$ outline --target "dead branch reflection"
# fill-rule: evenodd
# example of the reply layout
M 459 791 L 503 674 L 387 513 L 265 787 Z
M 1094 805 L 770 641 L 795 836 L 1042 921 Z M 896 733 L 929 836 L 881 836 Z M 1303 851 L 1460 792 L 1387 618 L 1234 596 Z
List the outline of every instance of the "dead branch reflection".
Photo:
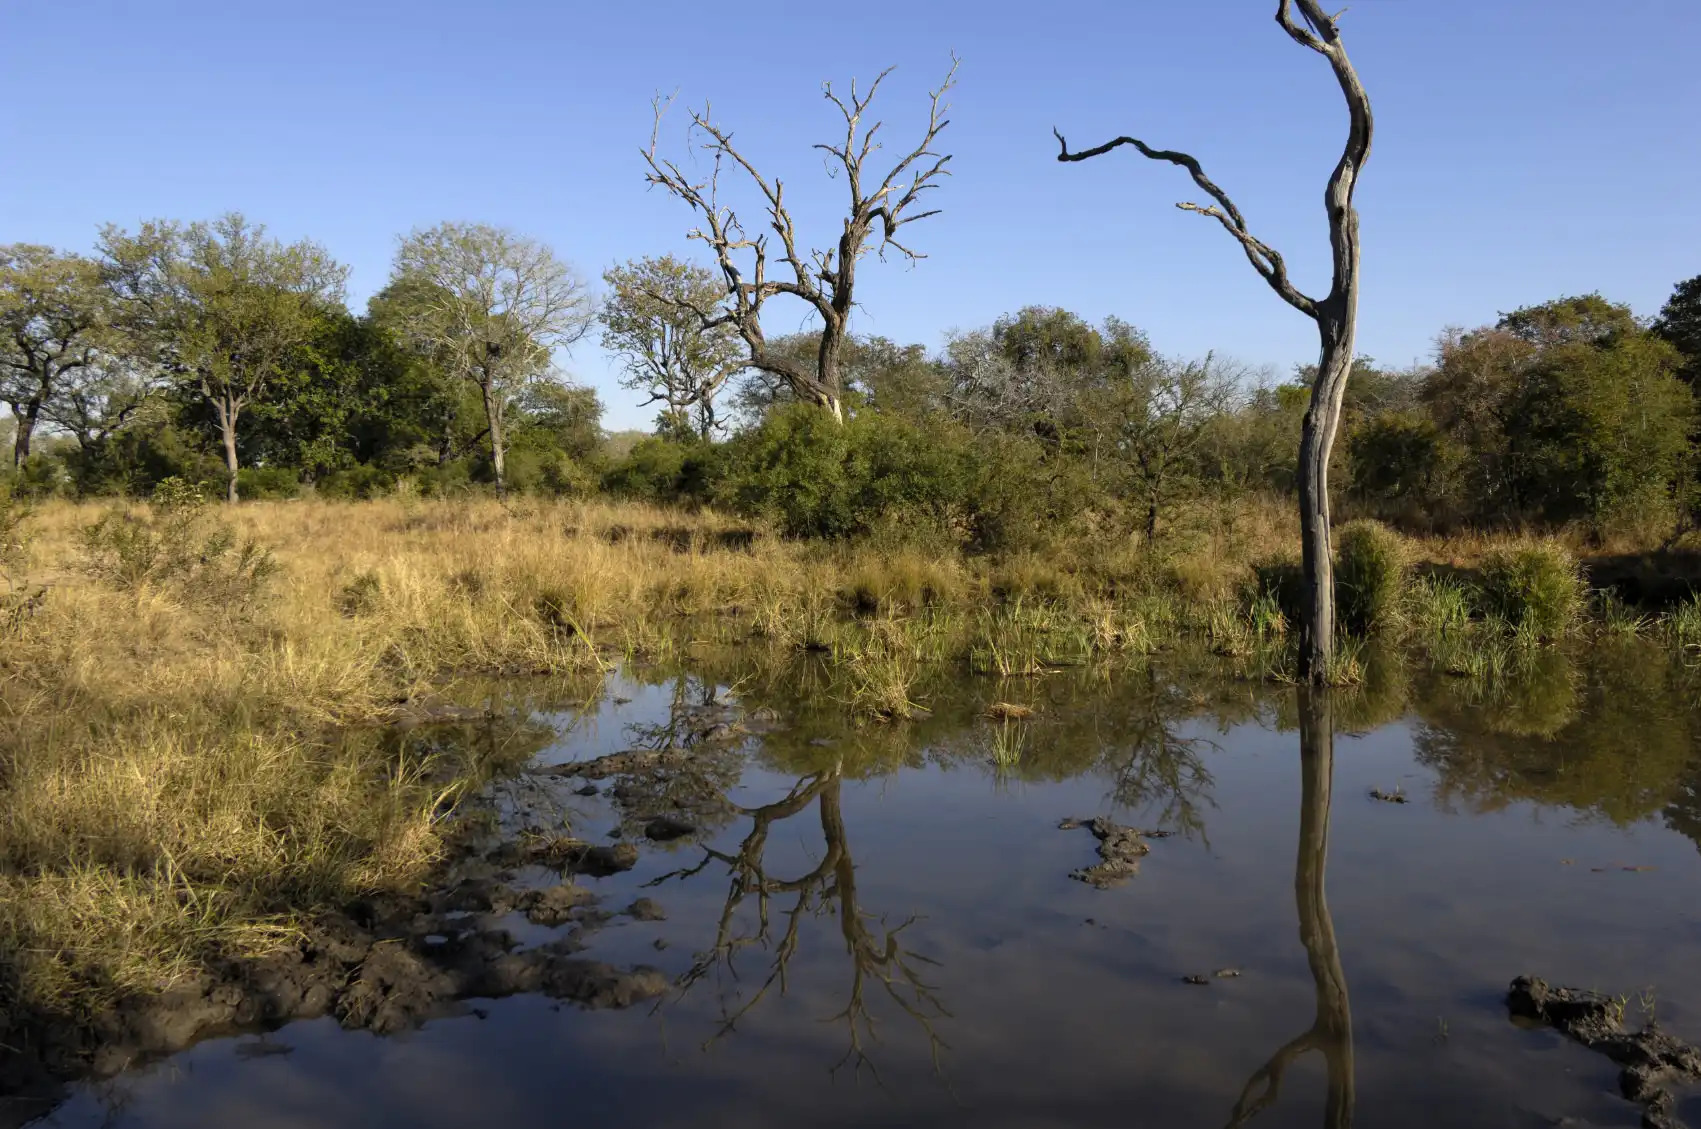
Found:
M 926 1037 L 935 1069 L 941 1069 L 941 1052 L 948 1049 L 935 1024 L 951 1017 L 926 971 L 938 963 L 905 944 L 905 931 L 918 919 L 912 916 L 895 925 L 861 906 L 841 802 L 842 771 L 836 766 L 800 778 L 783 799 L 757 807 L 736 809 L 751 821 L 750 831 L 731 853 L 706 846 L 700 863 L 657 877 L 649 885 L 689 879 L 719 865 L 730 880 L 713 942 L 678 980 L 675 1000 L 707 981 L 715 985 L 720 1005 L 719 1025 L 703 1044 L 705 1049 L 735 1032 L 741 1021 L 775 991 L 782 996 L 788 991 L 788 969 L 798 950 L 806 919 L 835 916 L 852 976 L 844 1008 L 826 1019 L 846 1026 L 846 1052 L 831 1068 L 834 1073 L 849 1064 L 858 1077 L 865 1068 L 878 1079 L 870 1048 L 878 1039 L 878 1018 L 872 1003 L 876 992 L 916 1023 Z M 813 868 L 792 878 L 769 873 L 765 857 L 773 830 L 814 808 L 824 843 L 824 852 Z M 747 952 L 761 952 L 764 966 L 760 981 L 747 995 L 739 958 Z M 754 928 L 740 928 L 754 914 Z

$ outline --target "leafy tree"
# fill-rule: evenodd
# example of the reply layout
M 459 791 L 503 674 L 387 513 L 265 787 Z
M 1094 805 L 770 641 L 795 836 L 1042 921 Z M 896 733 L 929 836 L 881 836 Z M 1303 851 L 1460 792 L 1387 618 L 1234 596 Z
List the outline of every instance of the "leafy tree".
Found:
M 1564 297 L 1502 314 L 1496 327 L 1538 348 L 1550 348 L 1571 343 L 1604 347 L 1621 338 L 1637 334 L 1642 328 L 1627 305 L 1609 302 L 1596 292 L 1587 295 Z
M 1199 455 L 1212 422 L 1234 404 L 1237 382 L 1233 372 L 1209 356 L 1196 363 L 1154 357 L 1108 383 L 1084 389 L 1077 404 L 1081 419 L 1077 427 L 1093 467 L 1094 476 L 1135 504 L 1141 516 L 1141 529 L 1149 542 L 1157 537 L 1161 511 L 1195 493 L 1202 469 Z
M 97 265 L 84 256 L 60 253 L 48 247 L 29 244 L 0 245 L 0 399 L 9 404 L 16 422 L 13 440 L 13 466 L 19 466 L 29 457 L 33 435 L 45 415 L 51 421 L 64 398 L 73 393 L 80 371 L 94 366 L 108 317 Z
M 716 413 L 715 400 L 729 378 L 747 365 L 745 344 L 731 325 L 705 326 L 697 311 L 710 309 L 722 298 L 723 287 L 715 272 L 665 256 L 634 260 L 606 271 L 602 277 L 610 292 L 602 311 L 603 347 L 621 358 L 625 367 L 621 386 L 648 393 L 646 403 L 662 403 L 664 428 L 672 434 L 693 430 L 706 442 L 722 424 Z
M 1678 350 L 1684 359 L 1679 375 L 1693 387 L 1701 384 L 1701 274 L 1693 278 L 1678 283 L 1653 326 L 1654 332 Z
M 320 329 L 322 316 L 340 307 L 347 272 L 321 246 L 306 240 L 287 245 L 266 237 L 265 228 L 233 212 L 213 221 L 183 225 L 166 221 L 147 222 L 134 234 L 109 225 L 101 236 L 104 275 L 117 303 L 116 321 L 126 331 L 135 354 L 161 367 L 178 391 L 212 413 L 224 449 L 227 502 L 238 501 L 239 423 L 246 410 L 264 403 L 280 384 L 300 374 L 305 367 L 303 353 Z
M 997 320 L 990 328 L 953 336 L 946 348 L 947 398 L 954 414 L 973 428 L 1029 431 L 1053 442 L 1061 441 L 1065 432 L 1082 424 L 1084 401 L 1098 392 L 1125 384 L 1154 358 L 1148 342 L 1138 330 L 1114 317 L 1095 327 L 1073 313 L 1052 307 L 1032 306 Z
M 1668 343 L 1639 327 L 1627 308 L 1592 295 L 1528 307 L 1502 317 L 1496 327 L 1443 333 L 1435 367 L 1424 379 L 1421 397 L 1444 436 L 1464 454 L 1464 489 L 1475 516 L 1500 520 L 1585 518 L 1598 525 L 1615 517 L 1670 504 L 1671 495 L 1689 475 L 1688 433 L 1694 413 L 1693 395 L 1675 376 L 1682 358 Z
M 482 403 L 497 494 L 506 492 L 504 424 L 509 408 L 526 385 L 551 371 L 555 349 L 567 349 L 585 334 L 595 314 L 589 294 L 582 280 L 544 243 L 490 225 L 447 223 L 405 236 L 396 257 L 389 306 L 407 337 L 451 375 L 476 387 Z

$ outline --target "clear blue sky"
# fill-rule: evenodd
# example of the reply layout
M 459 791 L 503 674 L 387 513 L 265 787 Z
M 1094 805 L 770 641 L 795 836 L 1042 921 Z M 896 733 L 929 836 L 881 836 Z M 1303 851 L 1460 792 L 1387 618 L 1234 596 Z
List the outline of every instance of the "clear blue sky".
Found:
M 1223 231 L 1171 206 L 1196 195 L 1183 171 L 1123 152 L 1082 166 L 1054 162 L 1053 123 L 1082 147 L 1124 132 L 1194 153 L 1238 201 L 1257 234 L 1286 253 L 1302 288 L 1327 289 L 1321 189 L 1344 135 L 1345 113 L 1325 61 L 1291 43 L 1273 23 L 1274 0 L 999 3 L 582 3 L 541 0 L 244 0 L 6 0 L 0 7 L 0 239 L 89 248 L 100 223 L 242 211 L 286 238 L 313 236 L 351 266 L 355 307 L 384 282 L 397 233 L 450 218 L 496 222 L 545 239 L 592 279 L 619 259 L 686 249 L 687 210 L 642 183 L 652 93 L 676 90 L 693 105 L 707 99 L 760 166 L 786 179 L 805 229 L 836 234 L 839 192 L 807 145 L 827 137 L 836 117 L 818 87 L 898 66 L 879 102 L 893 144 L 917 135 L 928 89 L 956 51 L 963 60 L 947 142 L 955 174 L 934 197 L 945 213 L 909 231 L 928 258 L 916 267 L 872 264 L 862 275 L 860 330 L 928 344 L 1031 302 L 1133 321 L 1166 353 L 1218 352 L 1283 369 L 1314 354 L 1312 326 L 1267 290 Z M 1442 325 L 1490 322 L 1500 309 L 1591 289 L 1652 315 L 1679 279 L 1701 273 L 1701 0 L 1356 0 L 1341 24 L 1378 116 L 1375 148 L 1359 192 L 1365 243 L 1361 349 L 1390 364 L 1422 358 Z M 611 428 L 649 425 L 589 342 L 566 365 L 603 394 Z M 775 309 L 774 329 L 799 327 Z

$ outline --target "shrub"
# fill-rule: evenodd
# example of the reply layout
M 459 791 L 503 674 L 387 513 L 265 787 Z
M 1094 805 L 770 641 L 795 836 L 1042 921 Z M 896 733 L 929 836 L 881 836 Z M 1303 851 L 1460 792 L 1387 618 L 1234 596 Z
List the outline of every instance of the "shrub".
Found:
M 150 588 L 167 588 L 188 600 L 220 606 L 241 606 L 258 596 L 278 567 L 270 552 L 252 541 L 237 543 L 233 529 L 210 518 L 200 488 L 173 478 L 157 484 L 147 515 L 114 509 L 83 530 L 81 540 L 84 568 L 91 576 L 123 591 L 137 593 Z
M 343 616 L 353 618 L 372 614 L 380 604 L 383 593 L 382 579 L 375 571 L 362 571 L 341 588 L 335 599 L 336 606 Z
M 1336 534 L 1335 592 L 1337 605 L 1337 621 L 1342 629 L 1357 635 L 1367 635 L 1386 629 L 1396 621 L 1406 588 L 1408 563 L 1404 544 L 1398 535 L 1379 523 L 1367 520 L 1349 523 Z
M 293 468 L 281 466 L 242 467 L 238 473 L 238 492 L 243 499 L 270 499 L 295 497 L 300 491 L 301 486 L 299 473 Z
M 647 437 L 635 443 L 625 457 L 614 463 L 602 476 L 602 488 L 616 496 L 656 502 L 678 501 L 682 499 L 701 500 L 706 497 L 712 480 L 715 449 L 706 444 L 656 437 Z
M 771 520 L 789 537 L 845 538 L 866 534 L 883 522 L 895 521 L 930 537 L 966 524 L 965 510 L 976 483 L 973 458 L 964 432 L 945 422 L 927 426 L 869 409 L 841 423 L 813 404 L 790 404 L 772 410 L 758 427 L 736 437 L 725 447 L 717 496 L 736 510 Z
M 1514 630 L 1538 639 L 1551 639 L 1564 634 L 1575 625 L 1584 604 L 1584 586 L 1576 561 L 1565 548 L 1550 541 L 1536 541 L 1492 552 L 1482 561 L 1482 582 L 1485 611 L 1507 623 Z
M 379 467 L 367 464 L 358 464 L 351 467 L 326 474 L 317 481 L 315 487 L 321 497 L 345 500 L 367 500 L 388 494 L 395 489 L 397 478 L 395 474 Z

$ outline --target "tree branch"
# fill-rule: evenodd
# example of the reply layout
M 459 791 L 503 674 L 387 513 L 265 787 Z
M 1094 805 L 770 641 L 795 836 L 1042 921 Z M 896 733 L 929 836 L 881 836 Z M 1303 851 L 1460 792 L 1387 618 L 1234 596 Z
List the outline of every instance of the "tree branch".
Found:
M 1186 169 L 1196 184 L 1218 202 L 1214 207 L 1185 202 L 1175 205 L 1180 209 L 1217 219 L 1228 233 L 1241 244 L 1250 263 L 1281 298 L 1313 319 L 1317 316 L 1316 302 L 1298 290 L 1289 280 L 1285 262 L 1280 254 L 1250 233 L 1242 214 L 1225 191 L 1206 175 L 1197 159 L 1184 152 L 1154 149 L 1137 138 L 1123 136 L 1087 150 L 1071 152 L 1063 135 L 1054 128 L 1060 147 L 1059 162 L 1077 162 L 1100 156 L 1124 145 L 1131 146 L 1149 159 L 1168 162 Z

